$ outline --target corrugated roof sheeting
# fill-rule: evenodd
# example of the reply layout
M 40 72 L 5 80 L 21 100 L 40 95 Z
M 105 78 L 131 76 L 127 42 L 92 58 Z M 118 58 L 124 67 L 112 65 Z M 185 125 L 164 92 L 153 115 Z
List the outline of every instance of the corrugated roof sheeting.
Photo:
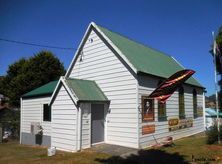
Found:
M 52 94 L 58 82 L 58 80 L 54 81 L 52 81 L 46 84 L 31 91 L 21 96 L 24 98 L 33 97 L 39 96 L 48 95 Z
M 123 54 L 132 65 L 136 68 L 138 74 L 140 72 L 149 74 L 154 75 L 160 77 L 167 78 L 169 77 L 178 71 L 185 69 L 176 61 L 170 56 L 166 55 L 161 52 L 148 47 L 144 45 L 129 39 L 117 33 L 111 31 L 103 27 L 97 25 L 99 28 L 113 43 Z M 186 83 L 197 86 L 202 87 L 202 86 L 197 80 L 192 77 L 188 79 Z
M 106 97 L 102 91 L 96 83 L 95 81 L 85 80 L 80 79 L 68 78 L 67 80 L 66 78 L 66 83 L 68 86 L 74 93 L 78 98 L 79 101 L 108 101 L 107 97 Z

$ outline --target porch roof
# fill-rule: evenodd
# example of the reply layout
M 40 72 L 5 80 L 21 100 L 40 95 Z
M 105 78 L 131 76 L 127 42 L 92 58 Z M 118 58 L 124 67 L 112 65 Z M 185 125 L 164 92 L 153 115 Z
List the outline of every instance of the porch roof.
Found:
M 79 102 L 80 101 L 108 101 L 108 99 L 96 83 L 95 81 L 79 79 L 69 78 L 65 80 L 67 85 L 72 92 L 77 96 Z

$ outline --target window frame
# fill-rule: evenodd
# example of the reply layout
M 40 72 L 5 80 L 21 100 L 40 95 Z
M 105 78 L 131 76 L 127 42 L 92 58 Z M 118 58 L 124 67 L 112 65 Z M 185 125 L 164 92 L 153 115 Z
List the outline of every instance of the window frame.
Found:
M 161 103 L 159 100 L 158 102 L 158 121 L 166 121 L 167 120 L 166 111 L 166 103 Z
M 158 110 L 158 121 L 166 121 L 167 120 L 166 111 L 166 102 L 164 103 L 159 102 L 161 101 L 157 101 L 158 108 L 157 106 Z M 162 83 L 162 79 L 161 81 L 160 79 L 157 85 L 157 87 Z
M 48 105 L 50 104 L 43 104 L 43 121 L 46 122 L 51 122 L 51 106 Z
M 197 108 L 198 108 L 197 99 L 197 93 L 196 89 L 193 89 L 193 117 L 196 118 L 198 117 L 198 113 Z
M 149 97 L 147 96 L 143 96 L 141 97 L 141 101 L 142 109 L 141 107 L 142 111 L 141 113 L 142 115 L 142 122 L 151 122 L 155 120 L 155 110 L 154 99 L 147 98 Z M 151 109 L 152 109 L 150 113 L 145 114 L 144 111 L 145 113 L 145 104 L 147 101 L 151 102 Z
M 179 113 L 179 119 L 185 119 L 186 118 L 185 113 L 185 104 L 184 93 L 184 89 L 181 85 L 178 90 L 178 99 Z

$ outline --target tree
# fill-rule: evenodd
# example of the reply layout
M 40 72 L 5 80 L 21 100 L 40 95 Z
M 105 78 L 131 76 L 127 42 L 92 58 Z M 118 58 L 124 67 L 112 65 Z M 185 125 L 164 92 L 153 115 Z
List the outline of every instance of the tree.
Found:
M 59 79 L 59 77 L 65 74 L 65 70 L 63 65 L 55 55 L 48 51 L 41 51 L 32 57 L 28 59 L 23 58 L 21 59 L 9 66 L 6 76 L 1 79 L 0 82 L 0 92 L 9 98 L 9 103 L 15 107 L 19 107 L 20 103 L 20 97 L 24 94 L 36 88 L 53 80 Z
M 215 39 L 216 43 L 216 61 L 217 73 L 221 75 L 222 73 L 222 26 L 221 26 L 218 31 L 217 35 Z M 213 50 L 211 52 L 213 55 Z
M 0 127 L 2 127 L 3 132 L 6 131 L 10 131 L 12 136 L 13 137 L 18 138 L 19 136 L 20 122 L 19 124 L 20 120 L 20 112 L 21 111 L 17 110 L 10 109 L 6 107 L 0 111 Z
M 219 73 L 221 78 L 218 83 L 220 87 L 220 90 L 218 95 L 219 99 L 218 97 L 219 101 L 218 99 L 219 103 L 219 109 L 222 110 L 222 26 L 221 26 L 218 31 L 218 33 L 216 37 L 217 49 L 217 59 L 218 57 L 220 62 L 216 62 L 217 64 L 217 70 L 221 70 L 219 71 L 217 72 Z
M 221 54 L 222 52 L 222 26 L 221 26 L 218 31 L 218 33 L 216 37 L 216 41 L 218 48 Z

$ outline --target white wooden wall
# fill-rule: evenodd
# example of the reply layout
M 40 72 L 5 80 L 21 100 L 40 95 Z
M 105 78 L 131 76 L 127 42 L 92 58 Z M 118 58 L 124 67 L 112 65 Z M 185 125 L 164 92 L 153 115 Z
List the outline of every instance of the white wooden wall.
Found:
M 51 146 L 61 150 L 76 152 L 76 142 L 77 130 L 76 132 L 77 126 L 77 109 L 75 105 L 68 94 L 68 93 L 62 85 L 52 105 L 52 129 Z
M 107 114 L 106 123 L 107 126 L 105 134 L 106 142 L 111 144 L 115 144 L 138 148 L 138 133 L 137 129 L 138 123 L 136 106 L 137 102 L 136 89 L 137 83 L 135 79 L 129 71 L 121 62 L 115 55 L 103 42 L 97 35 L 93 30 L 89 36 L 82 50 L 83 54 L 83 59 L 80 63 L 79 57 L 75 64 L 73 69 L 69 77 L 84 79 L 89 80 L 95 80 L 96 82 L 111 102 L 110 106 L 111 112 Z M 93 39 L 93 42 L 90 42 L 89 39 Z
M 50 97 L 42 97 L 40 98 L 35 98 L 23 99 L 21 104 L 22 108 L 21 122 L 22 122 L 21 132 L 30 133 L 31 133 L 31 123 L 34 122 L 39 122 L 40 124 L 43 128 L 43 135 L 50 136 L 51 136 L 51 122 L 45 121 L 43 121 L 43 104 L 48 104 L 50 100 Z
M 155 121 L 153 122 L 149 122 L 143 123 L 142 120 L 142 116 L 143 115 L 139 114 L 139 128 L 140 144 L 140 148 L 144 148 L 150 146 L 150 144 L 155 144 L 155 142 L 154 137 L 158 141 L 162 140 L 163 139 L 168 136 L 172 136 L 175 139 L 181 138 L 187 136 L 204 131 L 204 122 L 203 117 L 199 117 L 195 119 L 194 118 L 193 127 L 170 132 L 169 131 L 168 121 L 166 121 L 158 122 L 158 111 L 157 102 L 155 99 Z M 148 96 L 157 86 L 159 80 L 156 78 L 140 76 L 139 78 L 138 93 L 139 99 L 139 103 L 141 103 L 141 96 L 144 95 Z M 166 105 L 166 111 L 168 118 L 166 119 L 174 118 L 178 118 L 179 113 L 178 102 L 178 93 L 177 91 L 167 100 Z M 185 110 L 185 114 L 187 118 L 189 117 L 193 117 L 193 99 L 192 90 L 195 88 L 187 85 L 184 85 Z M 142 135 L 142 127 L 143 125 L 147 125 L 149 124 L 155 124 L 155 133 L 152 134 Z M 202 91 L 199 89 L 197 89 L 198 97 L 197 95 L 198 101 L 198 106 L 203 106 L 203 100 Z
M 91 127 L 90 129 L 91 125 L 91 111 L 90 113 L 91 108 L 91 104 L 89 103 L 81 103 L 80 107 L 82 111 L 82 124 L 81 128 L 82 128 L 81 136 L 82 134 L 81 139 L 81 148 L 83 149 L 91 147 Z

